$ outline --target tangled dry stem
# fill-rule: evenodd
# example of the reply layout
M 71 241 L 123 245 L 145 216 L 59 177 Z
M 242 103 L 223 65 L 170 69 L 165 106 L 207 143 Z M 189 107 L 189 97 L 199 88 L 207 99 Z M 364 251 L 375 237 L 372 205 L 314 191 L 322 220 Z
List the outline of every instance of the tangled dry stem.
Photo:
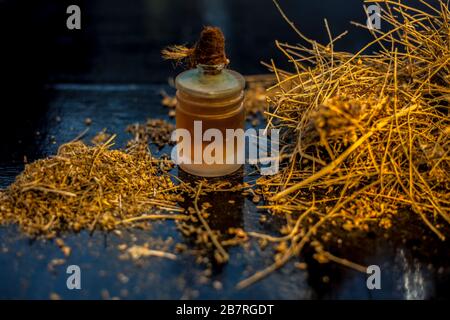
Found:
M 275 42 L 294 67 L 294 73 L 278 69 L 274 63 L 267 66 L 277 75 L 278 83 L 269 90 L 274 111 L 269 114 L 268 126 L 282 129 L 284 145 L 282 157 L 290 159 L 278 175 L 257 181 L 270 203 L 265 207 L 276 213 L 288 215 L 305 212 L 315 217 L 316 224 L 302 228 L 289 235 L 290 248 L 271 265 L 239 283 L 237 288 L 243 288 L 261 279 L 282 266 L 294 256 L 299 254 L 306 243 L 312 240 L 318 229 L 339 218 L 348 230 L 359 228 L 367 231 L 371 223 L 387 228 L 392 225 L 394 217 L 401 212 L 417 214 L 437 237 L 445 241 L 445 228 L 450 223 L 449 150 L 449 125 L 448 110 L 450 99 L 450 14 L 448 6 L 440 0 L 438 7 L 433 7 L 425 1 L 421 1 L 427 12 L 408 6 L 401 1 L 373 0 L 383 6 L 382 19 L 392 27 L 387 31 L 371 31 L 376 38 L 356 54 L 334 51 L 334 42 L 343 35 L 333 38 L 327 23 L 325 24 L 330 40 L 327 45 L 322 45 L 304 36 L 279 8 L 283 16 L 307 45 L 293 45 Z M 382 49 L 372 54 L 365 53 L 376 44 Z

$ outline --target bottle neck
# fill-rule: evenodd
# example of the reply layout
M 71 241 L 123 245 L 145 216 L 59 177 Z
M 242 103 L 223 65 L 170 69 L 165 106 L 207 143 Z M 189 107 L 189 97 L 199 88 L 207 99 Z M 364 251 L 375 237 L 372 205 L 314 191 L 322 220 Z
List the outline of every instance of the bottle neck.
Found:
M 225 64 L 211 65 L 198 64 L 197 66 L 197 70 L 198 70 L 200 74 L 205 75 L 216 75 L 220 74 L 225 67 Z

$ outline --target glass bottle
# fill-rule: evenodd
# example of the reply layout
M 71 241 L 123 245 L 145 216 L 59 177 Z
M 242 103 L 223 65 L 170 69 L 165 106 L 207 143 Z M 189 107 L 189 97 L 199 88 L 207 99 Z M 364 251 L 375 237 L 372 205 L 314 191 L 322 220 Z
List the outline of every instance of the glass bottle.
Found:
M 243 106 L 245 81 L 243 76 L 237 72 L 224 68 L 224 65 L 197 65 L 196 69 L 188 70 L 178 75 L 175 82 L 177 90 L 176 125 L 177 129 L 186 129 L 190 134 L 191 139 L 190 143 L 191 147 L 190 160 L 180 164 L 181 169 L 191 174 L 207 177 L 223 176 L 237 171 L 242 165 L 241 161 L 237 161 L 237 152 L 243 152 L 244 145 L 234 141 L 234 149 L 227 149 L 233 151 L 227 153 L 226 143 L 227 129 L 244 129 L 245 121 L 245 111 Z M 195 147 L 203 153 L 210 141 L 203 141 L 203 133 L 209 129 L 218 129 L 222 134 L 221 149 L 223 157 L 221 162 L 209 163 L 203 157 L 194 159 L 195 155 Z M 198 121 L 201 121 L 201 133 L 202 137 L 198 137 Z M 194 123 L 197 127 L 195 131 Z

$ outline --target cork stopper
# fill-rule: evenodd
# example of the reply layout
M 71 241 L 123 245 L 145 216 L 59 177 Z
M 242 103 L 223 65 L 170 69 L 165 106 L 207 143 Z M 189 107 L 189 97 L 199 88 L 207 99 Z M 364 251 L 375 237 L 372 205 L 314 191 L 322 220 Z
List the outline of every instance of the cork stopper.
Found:
M 192 69 L 198 66 L 222 66 L 222 68 L 228 65 L 229 61 L 226 56 L 225 49 L 225 38 L 220 28 L 211 26 L 206 26 L 202 31 L 198 40 L 194 46 L 190 48 L 183 46 L 172 46 L 162 50 L 162 55 L 164 59 L 173 60 L 186 63 L 188 68 Z
M 193 54 L 191 57 L 191 62 L 196 66 L 200 64 L 203 65 L 228 65 L 228 60 L 225 53 L 225 39 L 223 34 L 219 27 L 206 26 L 202 31 L 199 39 L 194 48 Z

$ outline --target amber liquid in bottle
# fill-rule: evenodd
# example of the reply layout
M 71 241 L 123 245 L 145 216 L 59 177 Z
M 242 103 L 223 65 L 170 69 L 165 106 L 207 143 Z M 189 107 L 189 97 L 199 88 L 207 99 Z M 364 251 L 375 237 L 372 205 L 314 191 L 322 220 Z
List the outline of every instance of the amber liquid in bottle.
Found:
M 237 153 L 242 151 L 243 145 L 234 142 L 233 154 L 227 154 L 226 129 L 244 129 L 245 115 L 243 103 L 244 97 L 243 87 L 245 83 L 243 77 L 236 72 L 229 70 L 222 70 L 218 74 L 210 75 L 200 67 L 195 70 L 190 70 L 178 76 L 176 81 L 177 90 L 176 128 L 189 130 L 191 138 L 191 162 L 180 164 L 181 169 L 191 174 L 208 177 L 223 176 L 237 171 L 243 165 L 237 161 Z M 217 129 L 223 134 L 221 143 L 223 158 L 221 162 L 209 164 L 202 158 L 200 163 L 194 163 L 195 148 L 200 148 L 202 156 L 204 148 L 211 142 L 202 140 L 200 145 L 194 126 L 195 121 L 201 121 L 201 129 L 202 138 L 204 132 L 209 129 Z

